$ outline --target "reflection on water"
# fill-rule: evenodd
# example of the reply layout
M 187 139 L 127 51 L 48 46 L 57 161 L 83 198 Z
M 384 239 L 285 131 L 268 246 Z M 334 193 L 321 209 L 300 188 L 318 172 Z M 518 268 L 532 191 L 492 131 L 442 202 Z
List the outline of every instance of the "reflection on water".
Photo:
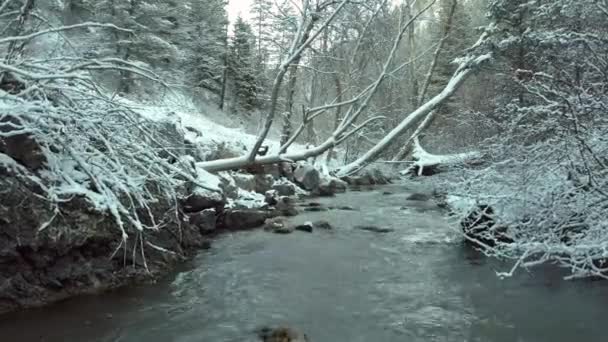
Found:
M 440 212 L 428 205 L 404 201 L 408 194 L 403 186 L 390 186 L 370 192 L 354 192 L 321 201 L 328 205 L 349 206 L 360 210 L 352 211 L 307 212 L 293 219 L 298 222 L 323 219 L 335 226 L 334 231 L 318 231 L 311 234 L 298 232 L 288 235 L 274 235 L 261 231 L 245 232 L 221 237 L 210 250 L 199 255 L 189 269 L 158 285 L 125 290 L 103 296 L 80 298 L 50 308 L 20 313 L 0 319 L 0 335 L 4 341 L 236 341 L 256 341 L 253 331 L 261 325 L 285 323 L 305 331 L 313 342 L 452 341 L 514 342 L 604 341 L 603 319 L 608 316 L 608 288 L 604 282 L 566 282 L 560 279 L 564 275 L 554 268 L 540 269 L 503 280 L 496 277 L 496 271 L 504 271 L 510 265 L 486 259 L 463 246 L 457 233 L 451 230 Z M 352 229 L 356 225 L 372 225 L 396 230 L 386 235 Z M 382 195 L 387 190 L 395 194 Z

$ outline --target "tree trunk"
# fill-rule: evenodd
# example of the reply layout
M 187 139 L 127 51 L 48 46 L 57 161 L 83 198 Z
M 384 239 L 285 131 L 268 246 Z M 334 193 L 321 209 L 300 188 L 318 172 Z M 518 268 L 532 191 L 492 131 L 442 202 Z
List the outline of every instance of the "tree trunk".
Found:
M 343 167 L 338 170 L 338 176 L 346 176 L 355 173 L 377 158 L 379 154 L 396 141 L 399 136 L 412 127 L 418 122 L 438 107 L 453 95 L 460 86 L 470 75 L 476 68 L 480 64 L 490 59 L 491 55 L 487 54 L 479 57 L 472 61 L 470 66 L 465 63 L 461 65 L 443 90 L 437 95 L 409 115 L 395 128 L 372 148 L 363 155 L 353 162 Z

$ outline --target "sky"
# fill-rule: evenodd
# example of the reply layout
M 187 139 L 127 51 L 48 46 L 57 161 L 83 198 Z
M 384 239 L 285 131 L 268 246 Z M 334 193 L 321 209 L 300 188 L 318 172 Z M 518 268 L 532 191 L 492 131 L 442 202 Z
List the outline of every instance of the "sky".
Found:
M 233 22 L 239 14 L 246 19 L 250 17 L 250 12 L 249 14 L 250 7 L 252 0 L 229 0 L 228 9 L 229 21 Z

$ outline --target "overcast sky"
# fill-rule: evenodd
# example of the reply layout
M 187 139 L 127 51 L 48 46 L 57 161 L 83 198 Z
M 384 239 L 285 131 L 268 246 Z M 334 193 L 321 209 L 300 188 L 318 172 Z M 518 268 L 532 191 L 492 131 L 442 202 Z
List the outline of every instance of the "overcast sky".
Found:
M 232 23 L 236 17 L 240 14 L 244 18 L 250 18 L 250 12 L 249 14 L 251 2 L 253 0 L 229 0 L 228 9 L 229 18 Z

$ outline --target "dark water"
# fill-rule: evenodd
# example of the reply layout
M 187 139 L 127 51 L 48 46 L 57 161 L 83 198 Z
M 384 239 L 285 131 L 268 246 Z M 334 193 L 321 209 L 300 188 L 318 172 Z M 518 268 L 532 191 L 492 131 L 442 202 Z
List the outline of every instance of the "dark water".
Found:
M 306 332 L 313 342 L 452 341 L 515 342 L 606 341 L 606 333 L 603 324 L 608 317 L 608 284 L 604 282 L 565 282 L 557 269 L 539 269 L 531 273 L 521 272 L 513 278 L 500 280 L 494 272 L 507 270 L 509 265 L 481 258 L 463 247 L 457 234 L 451 230 L 441 213 L 428 204 L 417 205 L 405 202 L 409 190 L 403 186 L 390 186 L 370 192 L 354 192 L 322 201 L 330 205 L 348 205 L 361 210 L 308 213 L 293 219 L 299 221 L 325 219 L 337 227 L 332 231 L 298 232 L 288 235 L 278 235 L 257 231 L 224 236 L 214 243 L 213 248 L 196 258 L 189 269 L 158 285 L 126 290 L 106 295 L 76 299 L 45 309 L 23 312 L 0 319 L 0 341 L 110 341 L 114 342 L 159 341 L 255 341 L 254 330 L 261 325 L 285 323 Z M 360 224 L 396 229 L 391 234 L 376 234 L 351 228 Z M 382 195 L 387 190 L 396 194 Z M 410 209 L 400 210 L 406 204 Z

